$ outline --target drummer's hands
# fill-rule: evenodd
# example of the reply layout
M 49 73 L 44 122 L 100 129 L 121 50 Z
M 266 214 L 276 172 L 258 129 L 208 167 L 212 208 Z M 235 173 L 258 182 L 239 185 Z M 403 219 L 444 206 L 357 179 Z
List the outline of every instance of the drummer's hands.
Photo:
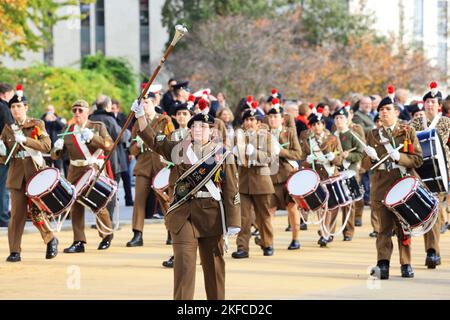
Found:
M 335 156 L 333 152 L 329 152 L 326 156 L 326 157 L 329 161 L 333 161 L 335 158 Z
M 241 231 L 241 228 L 239 227 L 228 227 L 226 232 L 225 237 L 229 237 L 237 234 Z
M 377 160 L 379 159 L 376 151 L 373 147 L 369 146 L 366 146 L 364 149 L 365 153 L 373 160 Z
M 82 130 L 81 128 L 81 135 L 84 141 L 88 143 L 91 141 L 94 136 L 94 135 L 93 131 L 87 128 L 83 128 Z
M 136 100 L 134 101 L 131 107 L 131 112 L 132 110 L 135 114 L 135 117 L 138 118 L 142 117 L 145 115 L 144 108 L 144 102 L 142 98 L 141 103 L 139 103 L 138 100 Z
M 246 147 L 246 155 L 249 156 L 253 155 L 255 151 L 255 149 L 253 145 L 252 144 L 248 144 Z
M 395 149 L 393 150 L 389 153 L 389 155 L 391 158 L 392 159 L 395 161 L 399 161 L 400 159 L 400 154 L 398 150 Z
M 59 139 L 55 141 L 54 145 L 54 149 L 57 151 L 62 150 L 64 146 L 64 140 L 61 138 L 59 138 Z
M 25 143 L 27 139 L 23 134 L 24 133 L 16 133 L 14 134 L 15 140 L 18 143 Z
M 6 147 L 3 141 L 4 140 L 0 140 L 0 156 L 6 156 L 7 152 Z
M 307 156 L 306 160 L 309 164 L 313 164 L 316 157 L 313 155 L 311 154 Z

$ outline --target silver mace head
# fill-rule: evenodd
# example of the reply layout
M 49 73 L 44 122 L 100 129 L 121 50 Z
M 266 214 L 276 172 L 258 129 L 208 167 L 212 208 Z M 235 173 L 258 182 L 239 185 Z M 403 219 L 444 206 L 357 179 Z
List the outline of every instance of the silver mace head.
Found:
M 171 46 L 175 46 L 180 39 L 187 33 L 188 33 L 188 31 L 186 27 L 182 25 L 176 25 L 175 28 L 175 34 L 173 39 L 171 43 Z

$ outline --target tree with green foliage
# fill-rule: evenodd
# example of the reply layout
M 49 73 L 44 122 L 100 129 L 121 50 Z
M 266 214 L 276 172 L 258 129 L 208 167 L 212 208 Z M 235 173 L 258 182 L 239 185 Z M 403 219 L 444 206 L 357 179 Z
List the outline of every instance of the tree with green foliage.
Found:
M 73 6 L 79 6 L 80 3 L 90 3 L 96 0 L 63 0 L 59 1 L 51 0 L 2 0 L 0 8 L 0 55 L 6 54 L 16 59 L 21 58 L 24 50 L 30 50 L 35 51 L 48 48 L 52 43 L 52 31 L 57 22 L 67 20 L 78 16 L 71 10 L 64 10 Z

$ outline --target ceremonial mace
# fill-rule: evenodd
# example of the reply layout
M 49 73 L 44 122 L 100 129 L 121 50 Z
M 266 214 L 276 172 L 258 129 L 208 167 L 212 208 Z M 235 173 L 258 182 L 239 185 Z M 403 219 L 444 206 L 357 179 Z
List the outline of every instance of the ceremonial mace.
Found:
M 175 28 L 175 34 L 168 48 L 163 57 L 144 88 L 141 93 L 138 99 L 138 105 L 146 94 L 162 67 L 165 62 L 170 54 L 172 53 L 173 49 L 178 42 L 188 31 L 186 27 L 182 25 L 176 25 Z M 105 160 L 102 166 L 96 176 L 93 182 L 87 192 L 86 196 L 89 195 L 94 185 L 99 178 L 101 173 L 105 168 L 114 150 L 117 146 L 122 136 L 129 125 L 134 116 L 134 112 L 130 110 L 130 113 L 120 133 L 114 143 L 111 150 Z

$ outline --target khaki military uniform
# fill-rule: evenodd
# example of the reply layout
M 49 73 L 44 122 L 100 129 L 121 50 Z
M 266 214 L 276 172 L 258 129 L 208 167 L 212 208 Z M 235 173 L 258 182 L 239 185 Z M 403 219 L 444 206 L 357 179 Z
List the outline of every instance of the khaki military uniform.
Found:
M 351 128 L 345 132 L 336 132 L 335 135 L 339 138 L 341 145 L 343 151 L 354 149 L 353 151 L 349 152 L 348 158 L 343 159 L 341 170 L 351 170 L 356 173 L 356 177 L 358 182 L 360 182 L 358 170 L 359 172 L 360 163 L 363 157 L 364 148 L 360 142 L 355 138 L 351 132 Z M 361 201 L 364 207 L 364 202 L 362 198 L 361 200 L 352 203 L 350 216 L 346 225 L 343 231 L 344 237 L 353 237 L 355 226 L 356 203 Z M 349 207 L 342 207 L 343 216 L 342 214 L 342 223 L 346 222 L 345 221 L 345 217 L 348 213 Z M 332 228 L 332 232 L 334 233 L 334 228 Z
M 261 235 L 261 244 L 264 248 L 273 247 L 273 230 L 270 212 L 272 195 L 275 191 L 270 174 L 276 172 L 276 166 L 271 155 L 272 150 L 272 139 L 266 125 L 256 131 L 244 131 L 240 130 L 236 132 L 236 144 L 239 156 L 237 158 L 239 169 L 239 191 L 241 198 L 241 207 L 242 227 L 237 239 L 237 249 L 249 253 L 249 243 L 251 236 L 251 226 L 254 222 Z M 255 150 L 251 156 L 246 155 L 246 149 L 249 144 L 253 146 Z
M 382 202 L 386 193 L 402 176 L 399 168 L 387 169 L 394 165 L 398 165 L 403 166 L 408 174 L 416 175 L 413 169 L 422 166 L 422 151 L 414 129 L 410 126 L 405 125 L 399 120 L 395 125 L 391 135 L 387 129 L 374 129 L 370 132 L 367 138 L 367 144 L 375 149 L 380 158 L 387 154 L 385 147 L 380 142 L 380 130 L 385 138 L 395 142 L 394 148 L 404 144 L 405 138 L 411 140 L 413 145 L 414 150 L 414 154 L 405 153 L 400 149 L 400 159 L 397 164 L 390 158 L 382 165 L 374 170 L 371 174 L 371 200 L 373 210 L 377 211 L 379 219 L 379 231 L 376 242 L 378 261 L 383 260 L 390 260 L 393 251 L 392 236 L 392 232 L 395 228 L 397 233 L 401 265 L 407 264 L 411 264 L 411 246 L 403 243 L 404 237 L 398 219 Z M 376 162 L 371 160 L 371 158 L 365 155 L 362 162 L 362 167 L 367 170 L 371 168 Z
M 300 144 L 302 149 L 302 166 L 305 168 L 312 168 L 312 165 L 306 161 L 307 156 L 311 154 L 311 151 L 309 143 L 309 137 L 316 140 L 317 144 L 324 155 L 328 154 L 329 152 L 333 152 L 335 154 L 335 158 L 329 163 L 333 168 L 332 174 L 330 175 L 322 164 L 316 161 L 315 162 L 315 170 L 318 174 L 322 182 L 323 181 L 339 174 L 338 166 L 342 165 L 342 148 L 339 140 L 327 130 L 325 129 L 320 137 L 316 136 L 310 129 L 301 134 Z M 339 208 L 330 210 L 326 213 L 325 222 L 324 222 L 327 229 L 332 233 L 332 228 L 335 224 Z M 317 155 L 316 149 L 313 154 Z
M 169 212 L 165 217 L 165 223 L 172 236 L 174 255 L 174 299 L 194 299 L 197 247 L 199 250 L 204 276 L 207 299 L 225 299 L 225 265 L 223 257 L 223 229 L 219 202 L 208 196 L 205 186 L 196 196 L 179 207 Z M 238 187 L 238 176 L 236 167 L 232 154 L 221 167 L 223 174 L 223 179 L 215 184 L 222 190 L 222 199 L 225 211 L 226 227 L 240 227 L 241 223 Z M 174 142 L 158 136 L 151 126 L 147 126 L 145 130 L 138 134 L 150 148 L 175 164 L 170 173 L 176 180 L 193 165 L 182 154 L 180 158 L 173 159 L 171 154 L 177 154 L 177 150 L 186 150 L 191 142 L 190 136 L 180 142 Z M 193 150 L 198 159 L 215 148 L 216 144 L 211 142 L 199 148 L 194 147 Z M 174 147 L 178 149 L 173 153 Z
M 37 208 L 25 194 L 26 183 L 39 171 L 30 156 L 19 143 L 9 161 L 9 169 L 6 183 L 6 187 L 10 190 L 11 200 L 11 215 L 8 227 L 8 236 L 10 252 L 21 253 L 21 241 L 27 217 L 28 211 L 30 211 L 33 223 L 39 231 L 44 242 L 46 244 L 52 240 L 54 236 L 45 223 L 45 213 L 40 212 Z M 46 131 L 43 121 L 30 118 L 26 118 L 25 122 L 21 125 L 15 123 L 27 138 L 25 146 L 43 153 L 48 153 L 51 148 L 51 141 Z M 5 144 L 7 151 L 7 155 L 13 149 L 15 142 L 14 132 L 10 125 L 6 124 L 1 134 L 0 138 Z M 34 137 L 32 133 L 36 131 L 37 126 L 40 130 L 42 135 Z M 5 163 L 8 156 L 2 156 L 0 162 Z
M 440 248 L 439 244 L 440 238 L 440 229 L 445 222 L 445 216 L 444 209 L 442 205 L 442 202 L 445 196 L 445 193 L 441 193 L 438 195 L 439 201 L 439 215 L 438 219 L 430 231 L 427 232 L 424 236 L 425 246 L 425 250 L 434 249 L 437 255 L 440 256 Z M 448 162 L 450 159 L 450 151 L 447 142 L 449 140 L 450 132 L 450 118 L 445 117 L 441 116 L 436 125 L 436 129 L 438 134 L 441 139 L 446 157 Z M 411 126 L 417 131 L 425 130 L 422 118 L 416 118 L 411 122 Z M 432 121 L 427 120 L 427 129 L 429 125 L 430 127 Z
M 80 149 L 74 135 L 64 135 L 64 146 L 63 150 L 57 150 L 53 149 L 51 152 L 51 159 L 56 160 L 62 156 L 64 152 L 68 152 L 71 162 L 68 171 L 67 179 L 70 183 L 75 184 L 90 168 L 94 167 L 98 170 L 99 166 L 95 164 L 89 164 L 87 159 Z M 105 126 L 102 122 L 98 122 L 87 120 L 85 127 L 94 131 L 94 135 L 91 141 L 85 144 L 91 154 L 101 149 L 107 152 L 111 150 L 113 142 L 107 131 Z M 74 241 L 80 241 L 86 243 L 86 238 L 84 230 L 85 226 L 85 221 L 84 216 L 85 210 L 84 206 L 76 201 L 70 210 L 72 225 L 74 233 Z M 99 226 L 99 235 L 102 239 L 108 231 L 112 229 L 112 223 L 107 209 L 105 208 L 96 213 L 101 222 Z M 73 124 L 69 127 L 69 131 L 76 132 L 80 130 L 77 125 Z M 102 224 L 108 228 L 108 229 L 103 228 Z
M 146 210 L 146 201 L 155 177 L 158 172 L 166 166 L 161 160 L 161 156 L 157 153 L 152 151 L 150 147 L 144 143 L 140 148 L 135 139 L 138 132 L 138 125 L 136 122 L 132 130 L 132 142 L 129 150 L 131 155 L 134 155 L 137 159 L 133 174 L 136 178 L 135 183 L 135 204 L 133 208 L 132 229 L 138 231 L 142 232 L 144 227 L 144 222 Z M 168 116 L 160 115 L 156 115 L 152 120 L 148 119 L 151 125 L 158 134 L 163 134 L 167 136 L 171 136 L 173 129 L 173 124 Z M 164 213 L 166 212 L 169 206 L 168 202 L 169 200 L 167 196 L 161 192 L 155 191 L 156 198 L 157 198 Z
M 299 167 L 294 167 L 288 160 L 295 162 L 301 159 L 302 152 L 297 136 L 295 127 L 290 127 L 282 126 L 281 130 L 271 130 L 274 137 L 282 147 L 278 157 L 274 160 L 278 162 L 278 169 L 276 174 L 271 175 L 272 182 L 274 186 L 275 192 L 272 196 L 271 201 L 271 208 L 276 208 L 280 210 L 285 210 L 289 202 L 290 203 L 295 203 L 288 193 L 285 185 L 288 178 Z

